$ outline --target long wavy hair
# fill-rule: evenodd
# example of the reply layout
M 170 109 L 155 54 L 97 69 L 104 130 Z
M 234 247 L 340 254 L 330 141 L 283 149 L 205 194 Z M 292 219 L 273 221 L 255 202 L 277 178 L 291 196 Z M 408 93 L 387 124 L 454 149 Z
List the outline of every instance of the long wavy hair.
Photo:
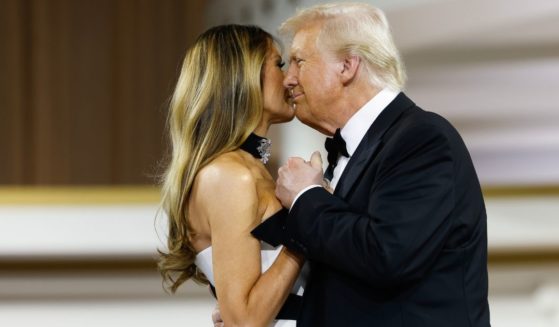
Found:
M 237 149 L 258 125 L 263 112 L 262 76 L 266 55 L 274 40 L 270 34 L 256 26 L 224 25 L 211 28 L 199 36 L 194 45 L 187 51 L 178 81 L 171 100 L 168 118 L 168 123 L 172 152 L 170 160 L 163 178 L 161 207 L 168 217 L 168 229 L 167 250 L 160 250 L 158 266 L 166 288 L 174 293 L 181 284 L 190 279 L 200 283 L 208 283 L 206 277 L 199 271 L 194 263 L 196 252 L 190 240 L 193 235 L 189 225 L 188 208 L 188 201 L 194 181 L 199 171 L 211 161 L 221 154 Z

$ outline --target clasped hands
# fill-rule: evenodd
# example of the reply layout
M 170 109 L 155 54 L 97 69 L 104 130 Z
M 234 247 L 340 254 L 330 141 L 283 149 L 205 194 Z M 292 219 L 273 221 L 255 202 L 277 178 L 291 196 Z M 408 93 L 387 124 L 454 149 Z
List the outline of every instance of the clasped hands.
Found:
M 332 193 L 332 191 L 327 183 L 324 179 L 322 165 L 323 164 L 320 152 L 316 151 L 311 156 L 310 160 L 306 161 L 299 157 L 290 157 L 285 165 L 281 166 L 278 171 L 278 178 L 276 184 L 275 194 L 285 208 L 291 208 L 296 196 L 304 189 L 312 185 L 318 185 L 322 186 Z

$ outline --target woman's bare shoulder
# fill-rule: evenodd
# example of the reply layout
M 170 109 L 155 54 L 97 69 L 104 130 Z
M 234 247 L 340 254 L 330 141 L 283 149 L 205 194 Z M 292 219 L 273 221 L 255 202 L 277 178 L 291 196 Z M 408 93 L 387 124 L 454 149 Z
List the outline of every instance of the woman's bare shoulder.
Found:
M 252 172 L 249 166 L 240 154 L 236 152 L 228 152 L 217 157 L 199 171 L 196 178 L 196 190 L 199 194 L 203 194 L 205 199 L 210 200 L 215 197 L 219 197 L 229 193 L 229 197 L 235 197 L 235 192 L 241 196 L 249 198 L 256 193 L 256 189 L 257 181 Z
M 201 169 L 197 176 L 191 199 L 193 204 L 209 219 L 211 225 L 216 226 L 228 226 L 230 217 L 235 217 L 237 222 L 244 221 L 248 224 L 252 225 L 254 221 L 258 221 L 257 216 L 259 205 L 257 187 L 257 181 L 253 175 L 248 165 L 244 162 L 242 157 L 232 152 L 220 156 Z M 216 232 L 214 227 L 212 233 Z

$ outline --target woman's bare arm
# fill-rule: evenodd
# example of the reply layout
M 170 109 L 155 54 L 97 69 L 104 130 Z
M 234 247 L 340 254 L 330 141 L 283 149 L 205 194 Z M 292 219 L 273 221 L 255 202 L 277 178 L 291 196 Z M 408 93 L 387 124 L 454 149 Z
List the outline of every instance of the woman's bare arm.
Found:
M 261 216 L 255 178 L 251 174 L 248 168 L 235 161 L 223 161 L 217 164 L 205 168 L 199 177 L 194 197 L 199 210 L 209 221 L 211 233 L 214 275 L 220 312 L 226 326 L 267 326 L 278 313 L 296 279 L 302 265 L 303 261 L 283 249 L 274 263 L 265 273 L 261 274 L 261 265 L 260 242 L 251 235 L 250 231 L 261 222 Z

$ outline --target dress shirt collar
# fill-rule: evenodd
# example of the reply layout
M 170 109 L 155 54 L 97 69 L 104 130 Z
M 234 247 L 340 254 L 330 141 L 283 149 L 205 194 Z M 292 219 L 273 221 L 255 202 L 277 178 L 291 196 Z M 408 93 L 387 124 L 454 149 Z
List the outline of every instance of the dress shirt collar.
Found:
M 376 95 L 371 99 L 351 117 L 345 125 L 340 131 L 343 138 L 346 143 L 347 150 L 350 156 L 352 156 L 359 144 L 370 127 L 380 114 L 397 96 L 400 92 L 400 90 L 395 90 L 387 88 L 384 88 Z

